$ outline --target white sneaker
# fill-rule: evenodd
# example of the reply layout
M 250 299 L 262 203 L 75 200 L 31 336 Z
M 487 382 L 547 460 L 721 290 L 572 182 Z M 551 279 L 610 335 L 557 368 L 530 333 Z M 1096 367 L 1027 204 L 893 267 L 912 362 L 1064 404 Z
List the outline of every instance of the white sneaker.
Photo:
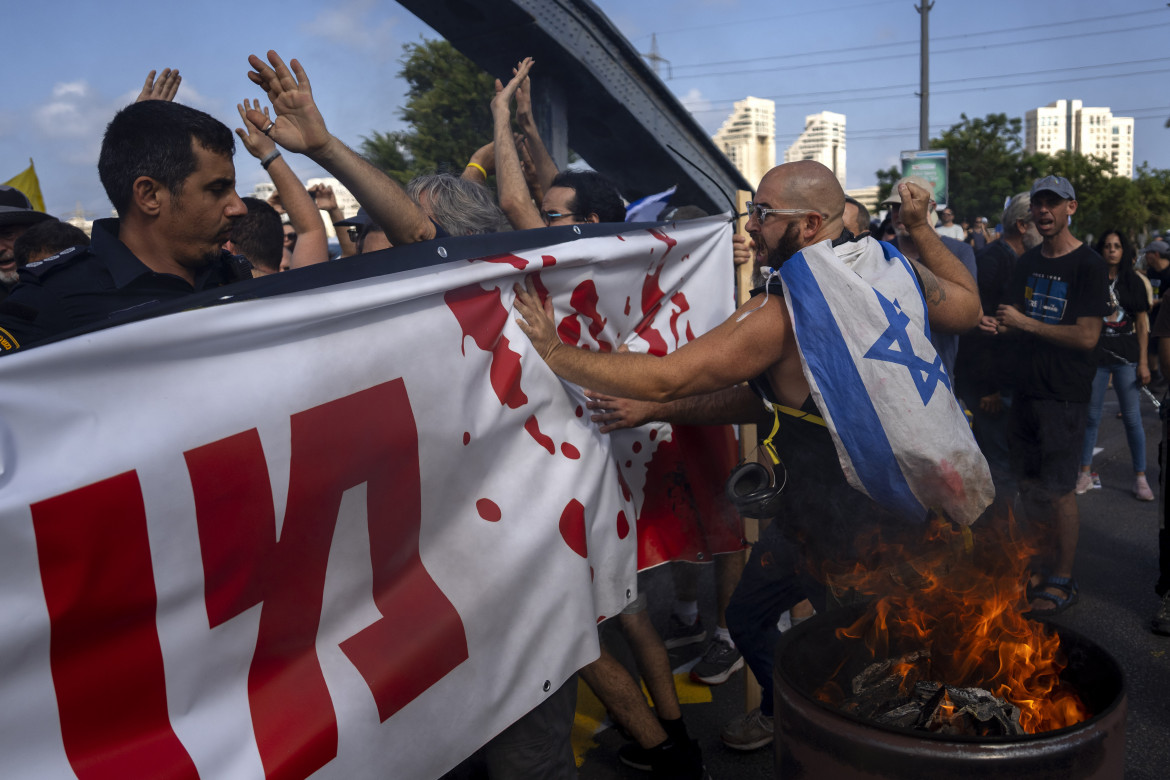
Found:
M 1078 476 L 1075 489 L 1075 493 L 1078 495 L 1082 495 L 1086 493 L 1094 487 L 1091 473 L 1083 470 L 1078 472 Z
M 723 730 L 721 736 L 723 742 L 729 747 L 736 750 L 747 751 L 758 749 L 772 743 L 774 739 L 774 723 L 772 717 L 763 715 L 760 709 L 756 708 L 750 712 L 731 721 Z

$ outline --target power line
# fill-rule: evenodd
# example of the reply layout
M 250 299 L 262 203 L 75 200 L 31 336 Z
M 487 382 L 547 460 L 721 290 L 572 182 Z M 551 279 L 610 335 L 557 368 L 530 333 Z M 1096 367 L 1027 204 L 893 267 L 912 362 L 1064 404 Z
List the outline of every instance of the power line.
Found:
M 823 15 L 825 12 L 824 8 L 805 12 L 792 12 L 784 14 L 766 17 L 754 17 L 749 20 L 738 19 L 715 23 L 663 30 L 655 30 L 656 34 L 663 35 L 696 30 L 706 30 L 718 27 L 753 25 L 761 22 L 801 17 L 806 16 Z M 831 9 L 832 13 L 875 6 L 901 4 L 894 0 L 880 0 L 876 2 L 863 3 Z M 633 40 L 641 40 L 651 34 L 645 34 Z
M 1095 36 L 1110 33 L 1145 31 L 1170 26 L 1170 22 L 1161 24 L 1142 26 L 1105 31 L 1097 30 L 1060 36 L 1046 36 L 1041 39 L 1032 39 L 989 44 L 979 44 L 966 47 L 955 47 L 939 53 L 939 57 L 971 51 L 1020 46 L 1028 44 Z M 799 64 L 786 67 L 786 72 L 810 68 L 863 63 L 872 65 L 877 60 L 903 59 L 916 56 L 915 51 L 906 53 L 885 55 L 875 58 L 870 54 L 854 59 L 847 60 L 835 59 L 830 62 L 819 62 Z M 691 79 L 712 78 L 775 71 L 774 65 L 756 68 L 703 73 L 687 76 Z M 802 55 L 782 55 L 786 57 L 803 57 L 834 53 L 829 50 Z M 698 66 L 678 65 L 679 69 Z M 744 60 L 740 62 L 758 62 L 762 60 Z

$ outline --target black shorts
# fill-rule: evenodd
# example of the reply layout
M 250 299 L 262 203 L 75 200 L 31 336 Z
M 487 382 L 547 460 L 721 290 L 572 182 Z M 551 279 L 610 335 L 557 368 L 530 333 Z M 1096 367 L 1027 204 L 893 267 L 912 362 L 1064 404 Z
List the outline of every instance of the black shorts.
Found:
M 1071 402 L 1034 398 L 1017 395 L 1012 404 L 1009 438 L 1012 468 L 1019 482 L 1021 492 L 1041 491 L 1047 498 L 1054 499 L 1071 492 L 1075 489 L 1087 418 L 1088 403 Z

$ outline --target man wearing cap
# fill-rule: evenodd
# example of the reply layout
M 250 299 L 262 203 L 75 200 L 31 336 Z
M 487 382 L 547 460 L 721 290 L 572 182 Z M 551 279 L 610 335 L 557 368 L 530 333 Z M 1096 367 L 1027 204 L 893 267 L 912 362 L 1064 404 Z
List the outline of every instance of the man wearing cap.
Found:
M 393 246 L 387 237 L 383 229 L 371 219 L 366 209 L 362 206 L 354 217 L 334 222 L 334 227 L 338 229 L 338 236 L 346 232 L 354 248 L 353 254 L 362 254 L 387 249 Z
M 1068 223 L 1078 206 L 1072 184 L 1061 176 L 1046 176 L 1032 186 L 1030 211 L 1043 243 L 1020 256 L 1009 292 L 1012 303 L 998 305 L 995 330 L 1001 336 L 1013 336 L 1017 349 L 1016 389 L 1009 432 L 1012 463 L 1029 523 L 1040 532 L 1040 550 L 1033 567 L 1029 591 L 1032 616 L 1056 615 L 1076 603 L 1079 594 L 1072 573 L 1079 530 L 1079 516 L 1074 492 L 1077 474 L 1078 451 L 1083 438 L 1095 369 L 1092 353 L 1099 337 L 1104 316 L 1109 313 L 1106 263 L 1097 253 L 1071 234 Z
M 4 300 L 19 281 L 19 273 L 18 264 L 13 250 L 15 242 L 31 225 L 42 221 L 55 219 L 51 216 L 34 210 L 30 201 L 21 191 L 7 185 L 0 185 L 0 301 Z
M 928 192 L 932 192 L 931 185 L 920 176 L 910 176 L 899 180 L 882 204 L 888 208 L 891 222 L 895 232 L 895 237 L 891 243 L 907 258 L 916 261 L 920 261 L 920 253 L 916 241 L 900 218 L 901 200 L 900 185 L 904 183 L 913 183 Z M 948 375 L 953 377 L 955 359 L 958 351 L 959 335 L 955 333 L 943 333 L 937 330 L 931 330 L 931 342 L 946 367 Z M 973 278 L 977 279 L 977 268 L 974 253 L 970 246 L 936 227 L 936 231 L 943 244 L 963 265 L 970 273 Z M 928 205 L 930 210 L 928 214 L 934 213 L 936 205 L 932 197 Z

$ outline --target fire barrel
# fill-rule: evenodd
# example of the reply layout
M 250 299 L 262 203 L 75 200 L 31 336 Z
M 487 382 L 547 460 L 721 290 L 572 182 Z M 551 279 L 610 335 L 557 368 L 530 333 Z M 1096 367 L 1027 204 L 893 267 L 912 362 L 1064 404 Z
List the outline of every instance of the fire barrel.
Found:
M 1069 780 L 1104 778 L 1120 780 L 1124 775 L 1126 701 L 1122 669 L 1104 649 L 1071 630 L 1054 626 L 1068 663 L 1060 678 L 1075 687 L 1092 717 L 1072 726 L 1036 734 L 996 737 L 952 736 L 876 724 L 818 700 L 813 693 L 865 650 L 856 641 L 838 639 L 834 632 L 857 621 L 866 605 L 856 605 L 818 615 L 784 633 L 777 646 L 774 680 L 776 777 L 791 780 L 806 778 L 841 780 L 887 778 L 902 780 L 948 780 L 1000 778 Z

